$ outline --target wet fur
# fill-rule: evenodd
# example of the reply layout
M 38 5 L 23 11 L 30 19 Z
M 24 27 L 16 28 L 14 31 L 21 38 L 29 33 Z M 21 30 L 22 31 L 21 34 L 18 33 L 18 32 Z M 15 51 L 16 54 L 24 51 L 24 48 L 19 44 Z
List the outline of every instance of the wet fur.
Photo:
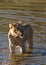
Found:
M 29 48 L 33 50 L 33 31 L 32 27 L 28 24 L 24 25 L 19 24 L 18 23 L 16 28 L 19 32 L 20 30 L 21 35 L 17 36 L 16 35 L 16 37 L 12 35 L 10 29 L 8 34 L 9 46 L 10 52 L 15 52 L 15 47 L 18 45 L 22 47 L 22 51 L 25 52 L 25 45 L 26 41 L 29 41 Z M 22 38 L 20 37 L 19 36 L 22 36 Z M 15 34 L 17 35 L 17 33 Z M 15 25 L 16 25 L 16 24 L 15 23 Z M 14 34 L 14 33 L 13 32 L 13 34 Z M 32 52 L 32 51 L 31 50 L 31 52 Z

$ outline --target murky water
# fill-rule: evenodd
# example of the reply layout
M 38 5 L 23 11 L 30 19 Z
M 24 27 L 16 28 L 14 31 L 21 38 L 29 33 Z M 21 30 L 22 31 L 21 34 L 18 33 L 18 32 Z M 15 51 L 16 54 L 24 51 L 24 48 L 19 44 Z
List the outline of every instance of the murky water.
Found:
M 29 5 L 31 5 L 29 1 L 26 5 L 28 6 L 26 8 L 23 6 L 20 6 L 23 5 L 22 3 L 19 7 L 18 3 L 17 5 L 16 3 L 17 7 L 16 5 L 16 10 L 11 9 L 7 10 L 6 9 L 4 10 L 0 9 L 0 65 L 46 65 L 46 11 L 45 7 L 46 9 L 46 4 L 44 4 L 45 8 L 42 8 L 43 4 L 39 5 L 39 4 L 34 4 L 30 9 Z M 9 29 L 8 28 L 8 23 L 10 22 L 14 23 L 12 22 L 21 21 L 19 20 L 24 21 L 21 23 L 27 23 L 31 24 L 32 27 L 34 32 L 33 37 L 33 53 L 31 54 L 25 55 L 27 54 L 23 55 L 17 56 L 10 54 L 9 53 L 8 43 L 8 39 L 7 34 Z M 39 8 L 40 5 L 41 11 Z M 37 5 L 37 8 L 35 8 L 36 6 Z

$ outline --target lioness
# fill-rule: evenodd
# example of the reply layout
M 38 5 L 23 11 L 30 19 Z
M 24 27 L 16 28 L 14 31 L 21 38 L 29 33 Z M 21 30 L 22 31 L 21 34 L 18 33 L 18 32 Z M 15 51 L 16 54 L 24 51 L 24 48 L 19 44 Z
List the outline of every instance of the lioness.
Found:
M 10 53 L 13 52 L 15 52 L 15 48 L 17 45 L 21 46 L 22 50 L 22 52 L 26 52 L 26 46 L 30 47 L 28 48 L 31 49 L 32 49 L 31 52 L 32 52 L 33 48 L 33 30 L 31 26 L 29 24 L 23 25 L 20 23 L 17 23 L 13 24 L 9 24 L 9 28 L 10 28 L 8 35 L 9 45 Z M 26 45 L 26 41 L 30 42 L 27 44 L 29 45 Z

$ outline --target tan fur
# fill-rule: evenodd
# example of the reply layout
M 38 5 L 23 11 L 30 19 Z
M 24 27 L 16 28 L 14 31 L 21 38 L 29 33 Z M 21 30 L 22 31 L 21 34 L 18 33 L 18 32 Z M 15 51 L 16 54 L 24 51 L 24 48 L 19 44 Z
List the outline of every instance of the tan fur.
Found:
M 21 46 L 23 52 L 25 52 L 25 50 L 28 51 L 25 49 L 25 45 L 27 40 L 29 42 L 29 46 L 28 46 L 29 48 L 28 49 L 30 48 L 30 49 L 32 49 L 31 52 L 32 52 L 33 49 L 33 30 L 32 27 L 28 24 L 27 25 L 22 25 L 20 23 L 16 25 L 19 27 L 19 29 L 16 28 L 15 26 L 13 26 L 13 24 L 10 24 L 9 28 L 10 27 L 9 33 L 8 33 L 8 40 L 11 40 L 9 41 L 9 49 L 10 49 L 10 52 L 15 52 L 14 50 L 15 50 L 15 47 L 18 45 Z M 23 35 L 22 35 L 22 32 L 23 32 Z M 15 32 L 14 29 L 15 29 Z M 24 32 L 23 31 L 24 31 Z M 22 35 L 22 36 L 21 35 Z M 13 46 L 12 46 L 13 45 Z

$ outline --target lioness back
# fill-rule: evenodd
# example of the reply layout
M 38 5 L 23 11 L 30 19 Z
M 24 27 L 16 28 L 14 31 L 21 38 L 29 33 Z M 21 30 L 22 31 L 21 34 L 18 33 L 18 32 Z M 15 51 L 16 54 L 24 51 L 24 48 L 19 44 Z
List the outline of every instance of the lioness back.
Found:
M 26 36 L 31 37 L 33 34 L 33 30 L 31 26 L 29 25 L 31 24 L 25 24 L 27 25 L 23 25 L 23 27 L 22 27 L 24 31 L 25 35 Z

